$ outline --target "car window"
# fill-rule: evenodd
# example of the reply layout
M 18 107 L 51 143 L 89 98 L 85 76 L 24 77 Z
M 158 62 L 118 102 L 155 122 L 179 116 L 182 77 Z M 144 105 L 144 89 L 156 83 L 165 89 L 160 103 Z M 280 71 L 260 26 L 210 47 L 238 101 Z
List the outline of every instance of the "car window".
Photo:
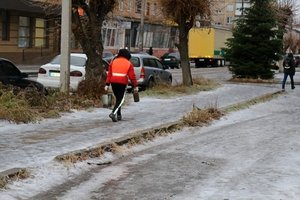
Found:
M 133 65 L 135 67 L 139 67 L 140 65 L 140 61 L 138 57 L 131 57 L 130 61 Z
M 164 69 L 163 65 L 159 60 L 155 60 L 156 62 L 157 67 L 161 69 Z
M 0 72 L 1 76 L 20 76 L 21 74 L 21 72 L 11 63 L 7 61 L 3 60 L 4 61 L 0 61 Z
M 156 68 L 157 68 L 157 64 L 155 60 L 156 59 L 149 58 L 149 66 Z
M 143 66 L 150 66 L 149 59 L 145 58 L 143 58 Z
M 86 63 L 86 61 L 87 59 L 83 57 L 75 56 L 71 56 L 70 59 L 70 64 L 76 66 L 80 66 L 84 67 Z M 61 55 L 56 56 L 50 63 L 53 64 L 60 64 L 61 62 Z
M 179 59 L 180 57 L 179 53 L 177 52 L 173 52 L 175 53 L 170 53 L 169 56 L 171 56 L 175 57 Z
M 109 57 L 113 57 L 113 56 L 112 52 L 106 51 L 104 53 L 103 51 L 102 57 L 105 58 Z
M 81 57 L 75 56 L 71 56 L 70 61 L 70 63 L 71 65 L 80 66 L 84 67 L 86 64 L 86 60 L 88 59 Z
M 54 56 L 53 60 L 50 61 L 51 64 L 60 64 L 61 62 L 60 61 L 60 57 L 62 56 L 59 55 L 55 57 Z

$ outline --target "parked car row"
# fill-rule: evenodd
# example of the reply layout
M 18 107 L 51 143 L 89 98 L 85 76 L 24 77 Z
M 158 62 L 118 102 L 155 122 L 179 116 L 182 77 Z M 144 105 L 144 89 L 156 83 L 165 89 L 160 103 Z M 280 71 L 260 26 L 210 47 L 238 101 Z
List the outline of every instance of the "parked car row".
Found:
M 31 87 L 36 87 L 39 91 L 44 92 L 47 90 L 44 88 L 59 88 L 60 86 L 61 55 L 57 55 L 49 63 L 42 65 L 39 69 L 37 79 L 36 81 L 31 80 L 27 79 L 28 75 L 24 73 L 21 73 L 19 69 L 10 61 L 6 59 L 0 57 L 0 81 L 6 85 L 11 84 L 22 88 Z M 157 82 L 163 82 L 168 84 L 172 84 L 172 74 L 168 69 L 170 65 L 165 65 L 161 62 L 159 58 L 146 54 L 137 53 L 133 53 L 130 60 L 133 64 L 139 88 L 142 90 L 153 87 Z M 70 53 L 70 90 L 76 91 L 80 81 L 84 80 L 85 76 L 85 70 L 87 59 L 86 54 L 82 53 Z M 103 58 L 102 60 L 104 67 L 104 69 L 108 70 L 109 63 L 113 58 L 112 54 L 103 54 Z M 131 86 L 129 82 L 129 89 Z

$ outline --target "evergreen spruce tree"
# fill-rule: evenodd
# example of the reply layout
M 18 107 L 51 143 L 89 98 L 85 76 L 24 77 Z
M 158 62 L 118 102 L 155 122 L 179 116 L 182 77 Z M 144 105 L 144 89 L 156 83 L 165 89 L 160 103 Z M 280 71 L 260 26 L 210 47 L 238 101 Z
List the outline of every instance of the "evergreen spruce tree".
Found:
M 231 65 L 229 69 L 233 74 L 234 77 L 241 78 L 257 78 L 268 79 L 273 78 L 274 74 L 271 69 L 271 64 L 274 60 L 278 60 L 280 55 L 282 54 L 282 30 L 277 30 L 278 24 L 275 11 L 273 6 L 274 0 L 251 0 L 251 7 L 245 10 L 243 16 L 237 20 L 237 24 L 233 30 L 233 37 L 227 40 L 227 48 L 225 48 L 225 58 L 230 61 Z

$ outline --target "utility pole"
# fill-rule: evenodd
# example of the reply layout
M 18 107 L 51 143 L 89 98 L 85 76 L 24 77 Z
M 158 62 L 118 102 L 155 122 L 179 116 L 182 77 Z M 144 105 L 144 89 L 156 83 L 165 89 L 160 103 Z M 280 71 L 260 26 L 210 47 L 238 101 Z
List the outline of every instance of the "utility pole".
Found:
M 60 78 L 60 91 L 69 94 L 70 73 L 70 40 L 71 20 L 71 13 L 72 1 L 68 0 L 62 0 L 62 9 L 61 30 L 61 57 Z
M 241 14 L 243 17 L 244 13 L 244 0 L 242 0 L 242 9 Z
M 140 0 L 141 2 L 140 1 L 141 5 L 141 19 L 140 24 L 139 39 L 139 50 L 140 52 L 143 51 L 143 47 L 144 33 L 144 23 L 145 7 L 145 1 L 147 0 Z

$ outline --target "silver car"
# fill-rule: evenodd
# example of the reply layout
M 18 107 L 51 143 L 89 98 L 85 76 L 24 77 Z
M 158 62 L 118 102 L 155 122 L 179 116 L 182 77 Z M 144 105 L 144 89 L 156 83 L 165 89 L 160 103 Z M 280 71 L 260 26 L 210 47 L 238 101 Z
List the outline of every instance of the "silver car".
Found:
M 133 53 L 132 52 L 130 61 L 134 66 L 134 68 L 139 88 L 143 90 L 153 87 L 156 83 L 163 82 L 168 84 L 172 84 L 172 76 L 171 72 L 167 70 L 169 66 L 164 66 L 157 57 L 146 54 L 137 53 Z

